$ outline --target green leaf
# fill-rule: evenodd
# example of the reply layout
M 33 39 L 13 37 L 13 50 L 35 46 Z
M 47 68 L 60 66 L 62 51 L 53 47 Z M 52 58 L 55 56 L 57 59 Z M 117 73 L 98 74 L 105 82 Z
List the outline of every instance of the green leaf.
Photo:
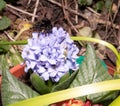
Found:
M 0 20 L 0 30 L 3 30 L 10 26 L 11 22 L 11 20 L 5 16 L 3 16 Z
M 0 75 L 2 75 L 2 63 L 4 59 L 5 55 L 3 54 L 4 55 L 0 55 Z
M 34 91 L 26 85 L 19 81 L 18 80 L 18 79 L 11 74 L 10 73 L 9 71 L 7 62 L 5 57 L 3 58 L 2 59 L 1 67 L 2 69 L 2 85 L 1 89 L 2 99 L 3 106 L 6 106 L 10 104 L 15 103 L 19 101 L 34 97 L 40 95 Z
M 6 4 L 7 3 L 3 0 L 0 0 L 0 12 L 4 7 L 5 9 Z
M 18 51 L 16 51 L 11 45 L 10 52 L 8 55 L 10 57 L 8 57 L 11 63 L 12 62 L 11 64 L 14 66 L 23 62 L 23 59 Z
M 105 7 L 109 10 L 111 10 L 112 2 L 112 0 L 106 0 L 105 3 Z
M 72 87 L 80 86 L 93 83 L 99 82 L 107 80 L 113 79 L 112 76 L 110 76 L 108 72 L 104 66 L 102 65 L 101 60 L 97 57 L 93 48 L 89 45 L 88 44 L 87 51 L 85 57 L 85 58 L 79 69 L 79 71 L 76 77 L 73 81 L 70 86 L 70 87 L 74 88 Z M 102 93 L 101 93 L 90 95 L 85 96 L 85 98 L 87 98 L 93 101 L 93 102 L 97 102 L 102 100 L 111 99 L 116 95 L 111 92 L 104 92 Z
M 74 72 L 68 77 L 68 78 L 63 80 L 53 87 L 52 92 L 62 90 L 68 88 L 75 77 L 78 72 L 78 71 Z
M 9 45 L 0 45 L 0 54 L 4 54 L 8 52 L 9 50 Z
M 93 1 L 94 0 L 78 0 L 78 3 L 81 5 L 91 5 Z
M 94 0 L 85 0 L 87 1 L 87 5 L 91 5 L 93 1 Z
M 86 0 L 78 0 L 78 3 L 81 5 L 86 5 L 86 3 L 87 5 Z
M 11 61 L 13 66 L 14 66 L 23 62 L 23 60 L 20 54 L 16 51 L 16 53 L 10 53 L 10 63 Z
M 41 78 L 40 77 L 38 74 L 34 73 L 33 72 L 30 76 L 30 79 L 33 86 L 40 94 L 45 94 L 50 92 L 50 90 L 48 86 L 46 85 L 45 81 Z
M 70 73 L 69 72 L 67 73 L 60 78 L 59 83 L 62 83 L 63 82 L 70 77 Z
M 98 11 L 102 11 L 104 6 L 104 2 L 102 1 L 98 1 L 95 5 L 95 10 Z

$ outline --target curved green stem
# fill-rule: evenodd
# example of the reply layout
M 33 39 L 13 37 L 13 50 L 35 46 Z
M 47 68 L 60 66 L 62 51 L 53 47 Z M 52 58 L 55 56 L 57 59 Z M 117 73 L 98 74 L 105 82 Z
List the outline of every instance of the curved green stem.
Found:
M 105 41 L 94 38 L 86 37 L 75 37 L 71 36 L 71 39 L 78 41 L 79 40 L 86 41 L 95 42 L 103 45 L 107 47 L 113 51 L 117 58 L 116 64 L 118 73 L 120 70 L 120 55 L 115 47 L 111 44 Z
M 27 40 L 22 40 L 20 41 L 14 41 L 10 42 L 6 41 L 0 41 L 0 45 L 24 45 L 28 43 Z
M 119 56 L 118 52 L 115 47 L 111 44 L 105 41 L 94 38 L 86 37 L 71 37 L 71 39 L 78 41 L 78 40 L 87 41 L 95 42 L 103 45 L 107 47 L 113 51 L 117 57 L 118 59 L 119 57 Z

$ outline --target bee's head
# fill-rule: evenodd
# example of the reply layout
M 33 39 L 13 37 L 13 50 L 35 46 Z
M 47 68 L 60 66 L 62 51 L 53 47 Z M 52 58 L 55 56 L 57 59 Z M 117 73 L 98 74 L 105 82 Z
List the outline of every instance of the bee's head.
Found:
M 52 25 L 50 20 L 46 18 L 44 19 L 40 21 L 39 21 L 33 25 L 33 31 L 35 31 L 45 33 L 50 33 L 52 29 Z

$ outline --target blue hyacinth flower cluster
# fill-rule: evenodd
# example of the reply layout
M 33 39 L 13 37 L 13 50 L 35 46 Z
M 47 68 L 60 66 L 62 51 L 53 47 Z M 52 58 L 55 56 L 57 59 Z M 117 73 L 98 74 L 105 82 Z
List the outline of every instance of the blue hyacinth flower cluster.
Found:
M 41 33 L 35 32 L 32 33 L 32 38 L 30 39 L 28 39 L 28 44 L 24 47 L 22 52 L 22 56 L 25 61 L 26 65 L 25 72 L 28 72 L 29 68 L 30 69 L 34 70 L 32 71 L 38 74 L 42 79 L 46 81 L 51 79 L 52 81 L 57 82 L 59 81 L 62 76 L 68 72 L 69 72 L 70 68 L 72 70 L 76 70 L 78 69 L 78 65 L 76 62 L 77 57 L 78 59 L 77 53 L 78 55 L 79 50 L 72 40 L 71 39 L 68 33 L 62 28 L 53 27 L 51 33 L 45 33 L 39 32 Z

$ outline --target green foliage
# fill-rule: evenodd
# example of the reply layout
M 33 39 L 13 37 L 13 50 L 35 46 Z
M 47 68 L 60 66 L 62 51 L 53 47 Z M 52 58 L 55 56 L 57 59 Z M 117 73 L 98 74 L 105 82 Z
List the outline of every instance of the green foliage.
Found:
M 34 97 L 40 95 L 34 91 L 30 88 L 21 82 L 20 81 L 19 82 L 17 78 L 10 74 L 8 67 L 8 65 L 5 56 L 2 56 L 1 61 L 2 59 L 1 64 L 2 65 L 0 65 L 2 69 L 2 88 L 1 86 L 2 100 L 3 106 L 6 106 L 13 103 L 23 100 Z
M 109 74 L 107 70 L 103 65 L 100 60 L 96 55 L 94 50 L 90 45 L 87 47 L 87 51 L 85 57 L 85 58 L 79 69 L 79 71 L 77 75 L 73 81 L 70 86 L 71 88 L 84 85 L 94 83 L 103 81 L 108 80 L 110 80 L 114 78 Z M 117 92 L 105 92 L 101 93 L 91 95 L 88 95 L 83 98 L 86 98 L 92 100 L 94 102 L 98 102 L 110 99 L 113 99 L 115 97 L 116 93 Z
M 112 2 L 111 0 L 107 0 L 105 1 L 101 0 L 99 1 L 94 5 L 94 9 L 97 11 L 103 11 L 105 9 L 109 11 L 111 10 Z
M 95 4 L 94 9 L 97 11 L 102 11 L 104 7 L 104 1 L 99 1 Z
M 66 79 L 65 77 L 65 79 L 63 78 L 65 80 L 60 79 L 63 80 L 57 84 L 52 88 L 52 92 L 53 92 L 65 89 L 69 87 L 71 83 L 74 79 L 76 77 L 77 71 L 73 73 Z M 67 75 L 63 76 L 64 77 Z
M 78 3 L 81 5 L 91 5 L 93 1 L 94 0 L 78 0 Z
M 2 58 L 1 60 L 2 56 L 6 55 L 9 50 L 9 45 L 0 45 L 0 63 L 3 63 L 2 62 Z M 2 73 L 2 68 L 0 68 L 0 76 Z M 0 64 L 0 65 L 1 65 L 2 64 Z
M 14 66 L 15 66 L 23 62 L 23 58 L 22 58 L 20 53 L 11 46 L 7 55 L 7 56 L 12 64 Z
M 15 51 L 15 53 L 12 53 L 12 52 L 7 55 L 9 59 L 13 66 L 15 66 L 23 62 L 23 60 L 19 52 Z
M 66 99 L 75 98 L 73 97 L 83 96 L 87 94 L 87 98 L 91 99 L 91 98 L 96 100 L 100 99 L 98 100 L 106 99 L 106 96 L 111 98 L 111 99 L 115 97 L 114 96 L 113 92 L 105 92 L 104 94 L 103 91 L 115 90 L 119 90 L 120 89 L 119 82 L 120 80 L 110 80 L 113 79 L 108 73 L 106 69 L 102 64 L 98 58 L 95 54 L 95 53 L 91 46 L 88 46 L 86 56 L 82 64 L 81 65 L 78 73 L 75 74 L 77 74 L 74 78 L 73 82 L 71 83 L 71 87 L 75 87 L 76 88 L 74 88 L 65 90 L 58 92 L 48 94 L 34 98 L 28 99 L 29 100 L 19 102 L 15 104 L 9 106 L 27 106 L 25 105 L 34 106 L 39 106 L 37 105 L 43 106 L 47 106 L 49 104 L 61 101 Z M 97 92 L 103 92 L 101 93 L 93 95 L 95 93 L 99 93 Z M 105 80 L 109 80 L 110 81 L 105 81 Z M 91 83 L 93 84 L 88 84 Z M 78 87 L 75 86 L 80 86 Z M 79 84 L 78 82 L 79 80 Z M 98 82 L 100 83 L 97 83 Z M 81 86 L 82 85 L 84 86 Z
M 111 0 L 106 0 L 105 3 L 105 7 L 107 10 L 111 10 L 112 2 Z
M 4 30 L 5 29 L 11 25 L 11 20 L 5 16 L 1 16 L 0 21 L 0 30 Z M 4 0 L 0 0 L 0 10 L 1 12 L 3 8 L 4 9 L 6 5 L 6 2 Z
M 40 94 L 44 94 L 57 91 L 62 90 L 68 88 L 70 84 L 73 80 L 75 77 L 77 73 L 77 71 L 75 72 L 74 73 L 70 75 L 71 74 L 67 73 L 62 77 L 61 78 L 59 82 L 57 83 L 53 83 L 50 81 L 46 82 L 41 79 L 36 73 L 32 73 L 30 76 L 30 79 L 33 86 Z M 50 83 L 52 84 L 49 84 Z
M 11 20 L 5 16 L 3 16 L 0 20 L 0 30 L 4 30 L 5 29 L 11 25 Z
M 0 56 L 2 54 L 6 54 L 9 50 L 9 45 L 0 45 Z
M 14 66 L 23 62 L 23 60 L 19 52 L 17 52 L 14 48 L 9 45 L 7 45 L 1 44 L 0 47 L 0 56 L 5 55 L 7 56 L 7 61 L 8 59 L 10 64 Z M 3 39 L 2 42 L 5 42 Z M 10 62 L 11 62 L 12 63 L 10 63 Z
M 4 7 L 5 9 L 6 4 L 7 3 L 3 0 L 0 0 L 0 12 Z
M 60 78 L 59 82 L 62 83 L 63 82 L 70 77 L 70 73 L 69 72 L 67 73 Z M 72 70 L 71 69 L 71 71 L 72 71 Z
M 97 11 L 103 11 L 105 9 L 109 11 L 110 9 L 111 11 L 112 1 L 113 0 L 99 0 L 95 1 L 91 0 L 78 0 L 79 5 L 82 6 L 86 6 L 90 5 L 91 7 Z
M 101 82 L 103 81 L 115 79 L 109 75 L 108 71 L 103 65 L 101 61 L 97 56 L 95 53 L 94 49 L 89 45 L 87 48 L 86 54 L 82 63 L 78 71 L 74 72 L 69 76 L 69 75 L 64 76 L 63 81 L 61 78 L 61 81 L 57 84 L 54 85 L 51 91 L 52 92 L 65 89 L 70 87 L 70 88 L 81 86 L 81 90 L 87 89 L 87 84 L 94 84 L 92 83 L 96 84 L 95 87 L 97 86 L 97 82 Z M 29 88 L 27 87 L 16 79 L 16 78 L 9 73 L 8 68 L 6 64 L 6 58 L 2 58 L 3 79 L 2 84 L 2 96 L 3 104 L 6 105 L 14 103 L 29 98 L 39 95 Z M 36 106 L 39 104 L 42 106 L 43 104 L 47 104 L 51 103 L 58 102 L 58 100 L 64 100 L 64 96 L 61 99 L 61 94 L 59 91 L 58 93 L 56 92 L 57 93 L 52 93 L 47 95 L 43 95 L 43 97 L 39 97 L 40 99 L 37 98 L 32 101 L 31 102 L 33 103 L 31 106 L 33 105 Z M 90 95 L 84 96 L 85 98 L 90 99 L 94 102 L 100 102 L 105 100 L 114 99 L 116 96 L 117 92 L 114 92 L 109 91 L 100 93 L 95 94 L 91 94 L 90 92 Z M 34 82 L 38 88 L 42 89 L 42 92 L 46 86 L 44 82 L 43 81 L 41 85 L 41 78 L 40 80 L 35 74 L 31 74 L 33 75 L 31 76 L 33 81 L 35 80 L 35 82 Z M 76 95 L 73 96 L 74 95 L 70 94 L 74 97 L 77 95 L 78 95 L 78 91 L 75 90 L 74 93 L 72 92 L 72 88 L 70 93 L 70 91 L 65 91 L 67 94 L 67 98 L 71 96 L 69 95 L 71 92 Z M 84 95 L 85 90 L 84 92 L 79 93 L 79 96 Z M 100 88 L 102 86 L 99 86 L 99 88 L 102 92 L 102 89 L 104 92 L 104 88 Z M 24 105 L 24 106 L 26 105 L 25 102 L 21 102 L 22 106 Z M 30 100 L 26 101 L 26 103 L 31 104 L 30 101 Z M 92 91 L 92 93 L 97 91 L 95 91 L 91 89 Z M 85 88 L 81 85 L 86 85 Z M 88 92 L 87 94 L 89 94 L 89 92 L 90 91 L 85 91 Z M 40 84 L 40 85 L 37 86 L 37 84 Z M 111 82 L 109 85 L 111 86 Z M 65 77 L 68 76 L 68 78 Z M 88 85 L 89 88 L 90 85 Z M 94 88 L 92 85 L 92 88 Z M 62 94 L 63 96 L 64 94 L 64 93 Z M 77 87 L 76 89 L 78 89 Z M 36 76 L 33 76 L 34 75 Z M 107 82 L 106 83 L 107 85 Z M 48 91 L 48 88 L 47 89 Z M 57 101 L 56 100 L 57 98 Z
M 43 78 L 40 78 L 38 74 L 34 73 L 32 73 L 30 77 L 31 82 L 35 89 L 41 94 L 50 93 L 50 89 L 49 88 L 46 84 L 42 79 Z

